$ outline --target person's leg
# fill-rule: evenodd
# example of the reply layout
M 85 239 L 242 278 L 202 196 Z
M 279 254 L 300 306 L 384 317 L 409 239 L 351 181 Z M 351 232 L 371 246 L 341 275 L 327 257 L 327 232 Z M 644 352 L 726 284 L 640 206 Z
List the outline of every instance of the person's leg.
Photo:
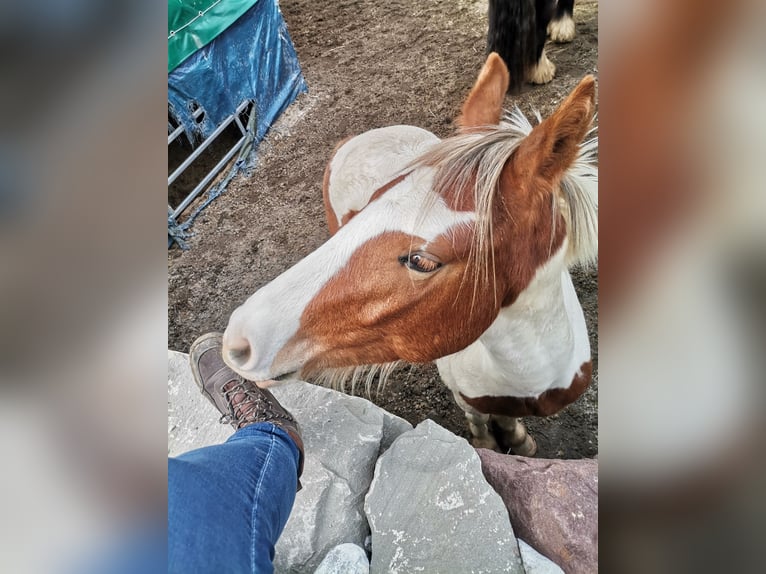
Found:
M 222 414 L 221 421 L 230 423 L 237 431 L 223 444 L 195 450 L 168 461 L 168 532 L 169 572 L 271 572 L 275 545 L 291 511 L 303 466 L 303 444 L 298 423 L 267 389 L 260 388 L 253 382 L 245 380 L 225 365 L 221 356 L 222 338 L 220 333 L 210 333 L 199 338 L 190 349 L 191 370 L 201 391 Z
M 286 523 L 295 497 L 300 453 L 295 443 L 284 430 L 270 423 L 256 423 L 239 429 L 226 443 L 192 451 L 168 460 L 168 572 L 272 572 L 274 546 Z

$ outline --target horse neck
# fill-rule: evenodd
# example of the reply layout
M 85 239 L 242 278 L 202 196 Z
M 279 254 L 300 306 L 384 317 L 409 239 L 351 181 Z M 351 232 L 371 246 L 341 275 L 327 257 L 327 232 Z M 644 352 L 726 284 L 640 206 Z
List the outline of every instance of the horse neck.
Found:
M 466 359 L 474 363 L 491 378 L 504 385 L 509 383 L 521 394 L 535 395 L 550 388 L 568 387 L 581 364 L 591 358 L 584 315 L 565 264 L 566 240 L 554 257 L 540 268 L 529 285 L 510 306 L 504 307 L 492 324 L 468 350 Z

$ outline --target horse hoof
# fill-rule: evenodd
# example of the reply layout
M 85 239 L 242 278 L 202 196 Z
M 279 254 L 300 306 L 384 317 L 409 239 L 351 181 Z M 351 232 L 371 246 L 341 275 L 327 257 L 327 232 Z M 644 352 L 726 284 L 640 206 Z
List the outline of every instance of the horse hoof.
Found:
M 522 456 L 531 457 L 535 456 L 537 449 L 537 444 L 535 440 L 530 434 L 526 434 L 524 441 L 518 445 L 512 446 L 510 450 L 514 454 Z
M 556 69 L 555 65 L 549 60 L 544 50 L 539 60 L 533 67 L 528 70 L 527 79 L 531 84 L 544 84 L 549 82 L 554 78 Z
M 476 448 L 483 448 L 499 452 L 502 452 L 497 442 L 494 437 L 490 436 L 480 438 L 472 437 L 471 444 Z
M 573 41 L 575 34 L 575 25 L 574 21 L 569 15 L 559 20 L 552 20 L 549 24 L 547 31 L 552 41 L 558 43 L 567 43 Z

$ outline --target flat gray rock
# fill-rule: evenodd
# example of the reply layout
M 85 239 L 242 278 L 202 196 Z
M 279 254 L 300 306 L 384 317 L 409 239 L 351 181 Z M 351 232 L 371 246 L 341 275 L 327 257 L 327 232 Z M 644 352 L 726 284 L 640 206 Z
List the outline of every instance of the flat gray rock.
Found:
M 564 574 L 563 570 L 556 564 L 541 554 L 521 539 L 517 538 L 522 561 L 526 574 Z
M 557 564 L 569 574 L 591 574 L 598 571 L 598 461 L 588 459 L 574 460 L 548 460 L 501 454 L 485 449 L 478 449 L 483 471 L 488 481 L 501 496 L 506 505 L 517 536 Z
M 369 574 L 369 561 L 364 550 L 355 544 L 346 543 L 337 546 L 330 550 L 330 551 L 320 564 L 314 574 Z
M 393 573 L 426 572 L 434 574 L 464 572 L 485 573 L 496 572 L 524 574 L 517 543 L 503 502 L 482 476 L 480 460 L 474 449 L 463 439 L 451 433 L 430 420 L 426 420 L 415 429 L 400 435 L 378 461 L 373 482 L 365 501 L 365 510 L 372 532 L 372 550 L 371 573 Z
M 409 424 L 362 398 L 349 396 L 326 388 L 304 383 L 292 383 L 270 389 L 280 402 L 291 411 L 301 425 L 306 454 L 304 473 L 301 479 L 303 488 L 297 495 L 295 504 L 285 529 L 276 547 L 275 568 L 276 572 L 313 572 L 331 548 L 342 543 L 352 543 L 362 547 L 369 530 L 363 507 L 365 495 L 372 480 L 375 464 L 383 442 L 399 428 L 412 428 Z

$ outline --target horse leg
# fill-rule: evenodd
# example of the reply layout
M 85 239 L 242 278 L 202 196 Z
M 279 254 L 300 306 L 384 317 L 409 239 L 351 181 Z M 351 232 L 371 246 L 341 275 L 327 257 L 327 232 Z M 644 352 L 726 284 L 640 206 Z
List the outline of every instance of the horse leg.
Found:
M 537 451 L 537 445 L 535 439 L 528 433 L 526 428 L 522 421 L 517 417 L 513 417 L 494 415 L 492 419 L 494 423 L 498 428 L 501 435 L 499 438 L 500 442 L 507 446 L 513 454 L 530 457 L 534 456 Z
M 526 70 L 526 80 L 534 84 L 542 84 L 550 82 L 553 78 L 555 74 L 556 67 L 548 58 L 545 52 L 545 43 L 547 35 L 547 29 L 552 17 L 555 6 L 551 0 L 536 0 L 535 39 L 535 63 Z
M 465 415 L 468 422 L 469 429 L 473 437 L 471 441 L 472 445 L 477 448 L 485 448 L 496 451 L 502 452 L 495 438 L 490 429 L 490 415 L 476 413 L 472 413 L 465 411 Z
M 575 23 L 573 19 L 573 10 L 574 0 L 559 0 L 553 17 L 548 26 L 548 30 L 551 40 L 557 43 L 567 43 L 573 40 L 575 33 Z
M 453 395 L 458 405 L 464 412 L 472 438 L 470 443 L 477 448 L 485 448 L 501 452 L 500 448 L 495 437 L 491 431 L 490 424 L 490 415 L 481 413 L 466 403 L 462 398 L 459 392 L 453 391 Z M 440 370 L 444 381 L 446 375 Z
M 543 49 L 537 63 L 527 72 L 527 80 L 533 84 L 544 84 L 549 82 L 554 78 L 556 69 L 555 65 L 548 58 L 544 49 Z

